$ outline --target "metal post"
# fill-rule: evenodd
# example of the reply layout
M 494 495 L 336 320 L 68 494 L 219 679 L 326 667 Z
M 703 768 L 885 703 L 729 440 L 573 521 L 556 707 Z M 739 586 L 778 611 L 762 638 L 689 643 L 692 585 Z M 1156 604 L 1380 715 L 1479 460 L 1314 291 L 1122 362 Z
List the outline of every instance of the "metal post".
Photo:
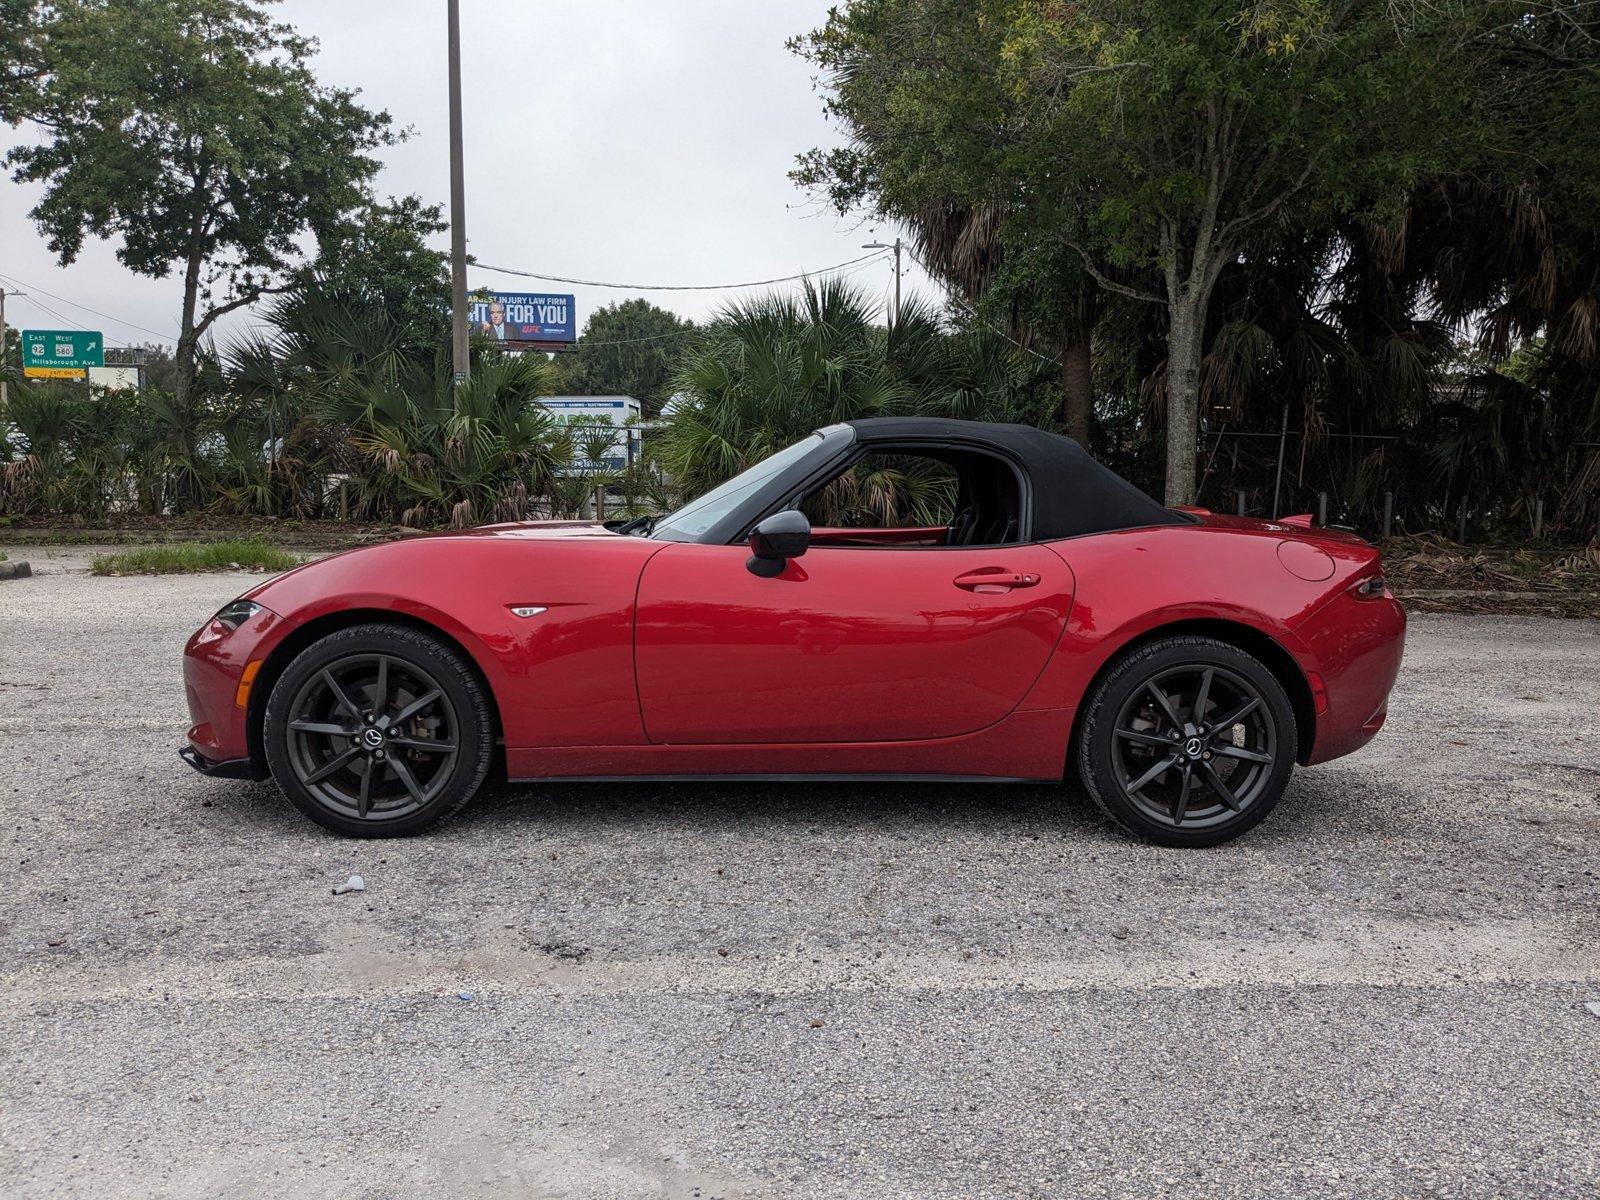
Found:
M 1243 489 L 1236 489 L 1236 507 L 1237 515 L 1241 517 L 1246 516 L 1246 508 L 1247 492 Z
M 863 248 L 876 250 L 893 249 L 895 261 L 895 284 L 893 314 L 893 323 L 898 324 L 901 312 L 901 293 L 902 257 L 905 247 L 903 240 L 897 236 L 892 246 L 879 241 L 863 244 Z
M 1544 520 L 1544 501 L 1542 497 L 1536 499 L 1533 527 L 1533 540 L 1539 540 L 1542 536 L 1542 531 Z
M 1392 490 L 1384 492 L 1384 503 L 1381 538 L 1386 541 L 1391 537 L 1394 502 L 1394 492 Z
M 1328 494 L 1325 490 L 1318 493 L 1318 506 L 1317 525 L 1325 527 L 1327 523 L 1327 516 Z
M 1467 500 L 1465 496 L 1463 496 L 1460 504 L 1458 530 L 1458 543 L 1465 544 L 1468 511 Z
M 0 410 L 4 410 L 8 397 L 5 370 L 10 363 L 5 354 L 5 339 L 6 327 L 4 310 L 6 295 L 4 288 L 0 288 Z M 19 370 L 22 368 L 20 346 L 19 347 Z M 12 293 L 17 296 L 25 296 L 27 293 Z
M 894 243 L 895 265 L 895 299 L 894 303 L 895 323 L 899 325 L 901 314 L 901 278 L 902 274 L 901 261 L 903 243 L 901 238 L 897 236 Z
M 269 401 L 267 415 L 269 450 L 268 492 L 267 498 L 269 506 L 273 504 L 273 496 L 272 489 L 275 482 L 277 450 L 275 432 L 275 404 L 276 392 L 274 387 L 273 399 Z
M 1289 415 L 1289 406 L 1287 401 L 1283 404 L 1279 444 L 1271 516 L 1275 520 L 1280 514 L 1280 499 L 1285 453 L 1287 430 Z
M 448 64 L 449 88 L 452 293 L 452 350 L 454 379 L 458 385 L 470 377 L 470 367 L 467 322 L 466 245 L 464 210 L 464 184 L 459 13 L 459 0 L 448 0 Z

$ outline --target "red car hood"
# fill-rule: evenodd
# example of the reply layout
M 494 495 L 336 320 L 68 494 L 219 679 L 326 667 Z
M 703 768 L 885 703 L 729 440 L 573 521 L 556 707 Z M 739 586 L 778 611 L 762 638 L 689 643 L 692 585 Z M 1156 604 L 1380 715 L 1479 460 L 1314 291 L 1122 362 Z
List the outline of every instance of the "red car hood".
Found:
M 397 545 L 490 538 L 502 539 L 556 541 L 589 538 L 610 541 L 622 537 L 594 521 L 550 520 L 500 523 L 465 529 L 425 533 L 402 539 L 353 548 L 312 560 L 267 580 L 242 594 L 241 598 L 260 600 L 265 592 L 278 588 L 285 580 L 326 564 L 356 556 L 376 554 Z

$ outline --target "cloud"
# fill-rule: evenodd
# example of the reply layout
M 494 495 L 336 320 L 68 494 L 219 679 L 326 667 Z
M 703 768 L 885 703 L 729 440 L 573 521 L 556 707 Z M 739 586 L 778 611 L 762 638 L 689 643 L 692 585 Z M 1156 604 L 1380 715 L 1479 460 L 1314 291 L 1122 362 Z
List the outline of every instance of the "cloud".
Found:
M 796 152 L 836 141 L 806 64 L 786 51 L 784 40 L 821 24 L 828 1 L 646 0 L 527 5 L 466 0 L 462 3 L 467 221 L 470 250 L 485 262 L 593 279 L 690 284 L 775 277 L 856 258 L 875 230 L 811 202 L 786 178 Z M 432 0 L 284 0 L 274 12 L 322 43 L 315 67 L 324 82 L 360 89 L 365 103 L 385 109 L 415 136 L 387 152 L 378 190 L 443 202 L 449 197 L 444 5 Z M 71 269 L 58 269 L 25 215 L 39 192 L 7 182 L 0 190 L 0 240 L 7 250 L 0 270 L 138 325 L 175 333 L 180 291 L 176 281 L 136 278 L 115 262 L 111 246 L 91 243 Z M 695 319 L 705 318 L 726 295 L 695 293 L 637 293 Z M 149 335 L 44 299 L 80 325 L 104 329 L 111 345 Z M 595 307 L 631 294 L 575 286 L 580 323 Z M 59 322 L 20 298 L 7 314 L 11 323 L 36 327 Z M 481 272 L 468 277 L 470 285 L 528 291 L 539 284 Z M 892 288 L 891 268 L 879 263 L 855 278 L 880 295 Z M 256 319 L 246 311 L 223 323 L 222 340 Z M 937 292 L 919 273 L 908 274 L 908 291 Z

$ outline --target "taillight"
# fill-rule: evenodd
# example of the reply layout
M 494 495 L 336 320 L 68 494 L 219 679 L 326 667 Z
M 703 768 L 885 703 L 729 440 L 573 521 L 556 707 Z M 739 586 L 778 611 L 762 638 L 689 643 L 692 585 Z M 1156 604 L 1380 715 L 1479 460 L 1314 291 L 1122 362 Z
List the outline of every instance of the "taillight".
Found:
M 1365 577 L 1350 589 L 1357 598 L 1366 600 L 1379 599 L 1388 594 L 1388 587 L 1386 579 L 1382 574 Z

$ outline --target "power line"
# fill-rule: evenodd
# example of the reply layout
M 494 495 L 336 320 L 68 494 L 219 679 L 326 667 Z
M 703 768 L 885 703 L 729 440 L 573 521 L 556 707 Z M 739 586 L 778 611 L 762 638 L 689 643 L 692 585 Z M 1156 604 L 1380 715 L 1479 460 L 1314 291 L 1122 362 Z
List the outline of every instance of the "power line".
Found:
M 580 349 L 605 346 L 645 343 L 707 332 L 709 325 L 686 328 L 656 335 L 651 335 L 635 338 L 596 340 L 585 340 L 581 338 L 573 344 L 574 349 Z M 879 260 L 888 256 L 878 255 L 859 260 L 852 270 L 840 271 L 840 278 L 847 278 L 859 274 L 872 264 L 869 260 Z
M 0 274 L 0 278 L 4 278 L 16 286 L 25 287 L 41 293 L 69 306 L 92 314 L 126 327 L 138 330 L 167 341 L 177 341 L 173 337 L 111 315 L 52 293 L 38 286 L 8 275 Z M 52 314 L 63 320 L 58 314 Z
M 998 335 L 1018 349 L 1042 361 L 1059 367 L 1063 364 L 1059 357 L 1051 357 L 1021 342 L 1002 329 L 984 319 L 975 308 L 962 297 L 957 295 L 952 285 L 944 283 L 947 298 L 964 310 L 969 319 L 975 321 L 990 331 Z M 907 248 L 906 254 L 932 278 L 939 279 L 939 275 Z
M 873 252 L 832 266 L 782 277 L 738 283 L 703 285 L 653 285 L 604 282 L 549 275 L 481 264 L 473 264 L 479 269 L 546 281 L 607 288 L 644 291 L 707 291 L 749 288 L 807 279 L 837 271 L 849 275 L 857 274 L 868 265 L 888 257 L 884 252 Z M 5 279 L 15 286 L 29 288 L 69 306 L 170 342 L 177 341 L 173 337 L 112 315 L 55 294 L 19 278 L 0 273 L 0 279 Z M 696 330 L 682 330 L 648 337 L 577 343 L 583 346 L 599 347 L 609 345 L 638 344 L 681 336 Z M 34 301 L 36 306 L 72 328 L 86 329 L 82 324 L 72 321 L 40 302 Z
M 572 344 L 577 349 L 606 346 L 647 343 L 704 332 L 703 327 L 691 327 L 662 334 L 645 336 L 636 338 L 614 339 L 599 341 L 586 341 L 581 338 Z
M 67 318 L 55 310 L 30 296 L 20 294 L 17 299 L 25 300 L 34 307 L 43 311 L 53 317 L 58 321 L 74 329 L 89 332 L 86 327 Z
M 884 257 L 880 251 L 827 267 L 786 276 L 745 282 L 703 285 L 665 285 L 609 282 L 566 277 L 475 263 L 476 269 L 545 281 L 604 288 L 639 291 L 707 291 L 730 290 L 764 286 L 806 279 Z

